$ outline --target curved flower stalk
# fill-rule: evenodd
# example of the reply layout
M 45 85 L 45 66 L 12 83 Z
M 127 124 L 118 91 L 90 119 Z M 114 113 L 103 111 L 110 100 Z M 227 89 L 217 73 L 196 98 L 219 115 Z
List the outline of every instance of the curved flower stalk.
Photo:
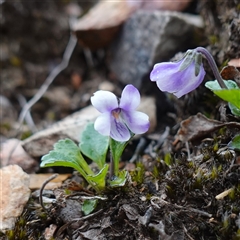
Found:
M 125 142 L 130 139 L 132 134 L 141 134 L 146 132 L 149 128 L 149 117 L 144 113 L 135 110 L 140 103 L 140 94 L 138 90 L 132 85 L 127 85 L 123 90 L 120 100 L 112 93 L 108 91 L 101 90 L 94 93 L 94 95 L 91 99 L 92 104 L 98 111 L 102 113 L 96 120 L 94 126 L 96 131 L 105 136 L 109 136 L 113 139 L 120 142 Z
M 151 81 L 156 81 L 158 87 L 161 91 L 165 91 L 173 94 L 179 98 L 197 88 L 202 82 L 206 73 L 205 72 L 201 59 L 201 55 L 194 50 L 189 50 L 183 59 L 177 62 L 166 62 L 160 63 L 155 65 L 150 75 Z

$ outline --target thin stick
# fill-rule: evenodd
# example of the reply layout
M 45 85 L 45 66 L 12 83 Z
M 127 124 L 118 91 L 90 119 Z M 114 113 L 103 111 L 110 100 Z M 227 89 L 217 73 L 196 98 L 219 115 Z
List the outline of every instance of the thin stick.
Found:
M 18 135 L 22 127 L 23 122 L 25 118 L 28 114 L 30 114 L 29 110 L 44 94 L 47 90 L 50 85 L 59 73 L 65 69 L 68 66 L 70 58 L 74 49 L 76 45 L 77 41 L 76 37 L 72 34 L 71 33 L 69 41 L 64 53 L 62 61 L 58 66 L 56 66 L 47 78 L 37 93 L 30 101 L 25 104 L 20 114 L 19 119 L 19 127 L 17 131 L 16 136 Z M 9 161 L 18 144 L 16 144 L 12 149 L 9 155 L 8 160 Z
M 45 181 L 42 186 L 39 193 L 39 202 L 42 207 L 44 210 L 45 211 L 47 212 L 47 208 L 44 206 L 43 201 L 42 194 L 45 187 L 51 180 L 55 179 L 58 175 L 59 174 L 55 174 L 51 176 L 46 180 Z
M 25 117 L 25 120 L 27 124 L 33 133 L 37 131 L 37 128 L 32 118 L 30 111 L 28 110 Z M 27 102 L 23 95 L 22 94 L 18 94 L 17 97 L 17 98 L 19 102 L 21 107 L 24 108 L 24 107 L 27 103 Z
M 194 240 L 188 233 L 188 232 L 185 226 L 183 224 L 183 229 L 186 235 L 190 240 Z
M 176 204 L 172 204 L 158 197 L 154 196 L 150 198 L 152 199 L 150 200 L 152 205 L 158 208 L 160 208 L 156 203 L 155 205 L 154 200 L 156 200 L 160 201 L 160 205 L 162 203 L 166 205 L 170 205 L 175 207 L 179 209 L 183 209 L 185 211 L 191 211 L 204 216 L 211 218 L 212 216 L 212 214 L 210 214 L 204 211 L 189 207 L 184 207 Z
M 73 223 L 87 220 L 88 219 L 92 218 L 98 215 L 103 212 L 103 209 L 100 209 L 100 210 L 96 212 L 83 217 L 74 219 L 69 222 L 65 224 L 61 227 L 60 228 L 56 234 L 56 237 L 59 237 L 66 228 Z
M 55 67 L 48 77 L 46 79 L 44 83 L 33 98 L 24 106 L 20 114 L 19 119 L 20 124 L 22 124 L 27 113 L 30 109 L 44 94 L 47 90 L 50 85 L 59 73 L 65 69 L 68 66 L 70 58 L 74 49 L 76 45 L 77 41 L 76 37 L 72 34 L 71 33 L 69 41 L 64 53 L 62 61 L 59 65 Z

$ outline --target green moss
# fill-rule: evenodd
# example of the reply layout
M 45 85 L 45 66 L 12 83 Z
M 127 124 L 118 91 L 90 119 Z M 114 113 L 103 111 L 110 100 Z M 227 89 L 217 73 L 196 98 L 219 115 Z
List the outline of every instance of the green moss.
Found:
M 133 181 L 137 183 L 139 185 L 143 183 L 145 171 L 144 165 L 141 163 L 137 163 L 136 166 L 135 170 L 131 172 L 130 173 L 132 180 Z
M 219 38 L 215 35 L 211 35 L 207 38 L 209 38 L 209 41 L 211 45 L 214 45 L 219 42 Z
M 164 163 L 165 161 L 166 165 L 171 166 L 173 164 L 173 160 L 170 153 L 166 153 L 168 154 L 165 154 L 164 159 Z

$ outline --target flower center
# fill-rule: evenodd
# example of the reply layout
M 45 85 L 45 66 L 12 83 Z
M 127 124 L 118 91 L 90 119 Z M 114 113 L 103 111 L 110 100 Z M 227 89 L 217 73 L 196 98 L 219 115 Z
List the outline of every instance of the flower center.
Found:
M 111 111 L 113 112 L 111 112 L 112 116 L 116 119 L 119 119 L 121 111 L 121 108 L 117 108 Z

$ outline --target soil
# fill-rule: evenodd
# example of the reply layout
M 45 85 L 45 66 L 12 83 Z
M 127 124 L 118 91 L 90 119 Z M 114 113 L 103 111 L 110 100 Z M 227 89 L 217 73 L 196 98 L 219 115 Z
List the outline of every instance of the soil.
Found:
M 159 109 L 158 124 L 156 131 L 132 142 L 127 148 L 122 158 L 121 167 L 129 170 L 129 179 L 123 188 L 109 189 L 97 195 L 76 172 L 60 188 L 50 191 L 42 189 L 42 195 L 37 190 L 33 193 L 22 215 L 17 219 L 15 228 L 5 234 L 0 234 L 0 239 L 46 239 L 47 232 L 51 235 L 51 228 L 55 229 L 52 239 L 172 239 L 239 240 L 240 234 L 240 152 L 228 148 L 227 145 L 240 130 L 238 126 L 224 126 L 207 131 L 203 134 L 196 133 L 196 137 L 185 143 L 177 140 L 181 121 L 199 112 L 203 113 L 212 119 L 238 123 L 240 119 L 231 115 L 229 109 L 210 95 L 203 86 L 179 101 L 172 100 L 171 111 Z M 0 93 L 10 101 L 11 111 L 3 115 L 0 132 L 2 141 L 12 137 L 24 138 L 35 131 L 42 129 L 70 114 L 89 105 L 91 96 L 98 88 L 99 84 L 107 79 L 111 81 L 111 75 L 101 52 L 93 52 L 91 60 L 79 45 L 76 46 L 67 69 L 58 75 L 50 87 L 47 94 L 34 105 L 31 111 L 36 129 L 26 126 L 22 132 L 18 132 L 18 116 L 22 108 L 20 97 L 28 101 L 42 85 L 51 70 L 60 62 L 69 38 L 68 18 L 66 11 L 68 4 L 63 1 L 29 2 L 14 2 L 6 1 L 0 5 L 3 16 L 1 27 L 2 38 L 1 42 L 2 60 L 1 88 Z M 209 24 L 206 28 L 206 45 L 211 50 L 220 66 L 228 58 L 239 58 L 239 27 L 236 23 L 240 5 L 233 1 L 226 1 L 223 7 L 227 9 L 225 16 Z M 209 7 L 209 1 L 194 4 L 196 14 L 197 4 L 201 9 L 201 14 L 205 16 L 225 14 L 219 6 L 214 10 L 217 0 Z M 81 209 L 85 197 L 97 199 L 97 207 L 88 215 L 84 215 Z M 222 41 L 213 43 L 210 32 L 215 23 L 217 27 L 214 33 L 215 39 L 224 34 L 232 34 L 231 41 L 224 45 Z M 43 208 L 39 201 L 39 196 L 54 200 Z M 119 94 L 122 84 L 114 79 L 113 83 L 115 93 Z M 80 4 L 84 12 L 91 6 L 87 4 Z M 58 92 L 60 97 L 56 99 L 50 96 Z M 220 106 L 226 109 L 226 111 L 219 111 Z M 219 22 L 225 21 L 224 28 Z M 232 29 L 225 25 L 231 23 Z

